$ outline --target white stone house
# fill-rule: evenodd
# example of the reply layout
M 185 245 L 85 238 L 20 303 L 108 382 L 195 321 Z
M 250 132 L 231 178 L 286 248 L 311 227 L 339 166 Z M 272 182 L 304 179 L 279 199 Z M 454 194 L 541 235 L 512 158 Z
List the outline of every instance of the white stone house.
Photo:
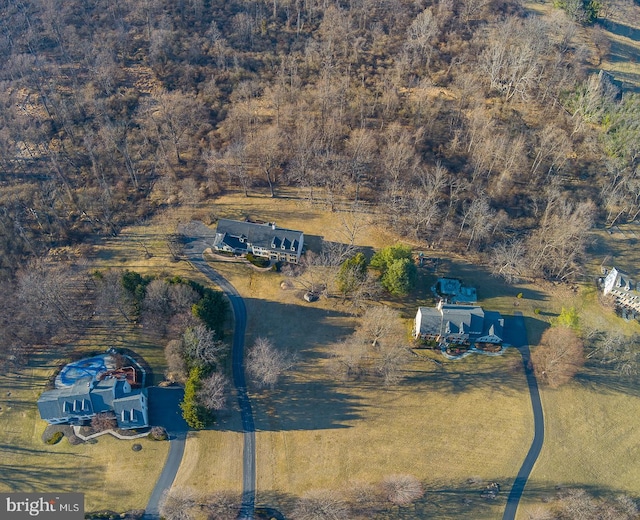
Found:
M 607 274 L 603 282 L 603 292 L 605 295 L 612 294 L 616 299 L 616 304 L 623 309 L 629 309 L 635 311 L 636 313 L 640 312 L 640 291 L 638 291 L 638 285 L 626 274 L 614 267 Z

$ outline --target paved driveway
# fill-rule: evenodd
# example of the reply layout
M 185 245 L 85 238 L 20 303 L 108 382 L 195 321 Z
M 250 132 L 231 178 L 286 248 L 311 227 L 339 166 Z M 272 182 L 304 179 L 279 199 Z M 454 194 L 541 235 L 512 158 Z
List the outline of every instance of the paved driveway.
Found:
M 517 313 L 514 317 L 510 318 L 505 329 L 507 333 L 506 341 L 516 347 L 521 354 L 530 395 L 534 420 L 534 437 L 532 443 L 514 482 L 507 500 L 503 520 L 514 520 L 527 480 L 540 453 L 544 439 L 544 418 L 537 381 L 530 365 L 530 353 L 524 319 L 521 313 Z
M 182 416 L 179 406 L 185 391 L 179 387 L 149 387 L 148 391 L 149 399 L 149 418 L 150 424 L 164 427 L 169 434 L 170 444 L 169 452 L 162 471 L 155 486 L 145 509 L 144 520 L 156 520 L 160 519 L 159 510 L 160 502 L 165 491 L 171 487 L 179 468 L 183 455 L 188 427 Z
M 178 386 L 173 386 L 169 387 L 148 387 L 149 405 L 149 420 L 151 425 L 163 426 L 170 434 L 174 435 L 188 430 L 188 426 L 183 418 L 179 405 L 183 398 L 184 394 L 184 389 Z

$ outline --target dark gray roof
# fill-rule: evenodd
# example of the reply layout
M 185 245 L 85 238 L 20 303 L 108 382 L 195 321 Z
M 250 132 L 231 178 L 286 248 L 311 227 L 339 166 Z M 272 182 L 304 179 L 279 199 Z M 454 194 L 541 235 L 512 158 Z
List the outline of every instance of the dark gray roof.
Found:
M 91 399 L 96 413 L 113 410 L 113 404 L 114 398 L 118 398 L 127 394 L 124 391 L 125 381 L 110 377 L 96 383 L 91 393 Z
M 302 247 L 303 239 L 303 232 L 281 228 L 270 224 L 260 224 L 224 219 L 219 219 L 217 224 L 216 235 L 216 243 L 222 242 L 236 249 L 246 249 L 246 242 L 258 247 L 269 249 L 282 249 L 283 244 L 285 249 L 290 251 L 292 246 L 296 252 Z M 241 237 L 245 242 L 240 242 Z
M 131 392 L 124 397 L 114 400 L 113 407 L 119 427 L 125 429 L 144 427 L 148 425 L 144 415 L 142 399 L 144 395 L 143 390 L 139 390 Z
M 473 334 L 482 335 L 485 314 L 481 307 L 474 306 L 452 305 L 443 305 L 442 310 L 442 317 L 445 325 L 442 333 L 457 333 L 475 335 Z
M 471 339 L 492 334 L 502 339 L 504 321 L 499 312 L 491 311 L 484 311 L 480 306 L 456 305 L 442 305 L 441 311 L 437 308 L 420 307 L 421 320 L 420 325 L 420 334 L 468 334 Z
M 485 311 L 485 320 L 483 334 L 484 335 L 492 334 L 500 338 L 503 338 L 504 324 L 504 320 L 499 312 L 491 311 Z
M 43 392 L 38 400 L 38 407 L 42 419 L 58 421 L 63 420 L 71 422 L 78 418 L 86 418 L 98 413 L 108 411 L 115 411 L 119 428 L 134 428 L 147 426 L 143 411 L 145 407 L 143 402 L 144 390 L 137 390 L 125 392 L 126 381 L 113 378 L 108 378 L 98 382 L 91 389 L 91 377 L 77 381 L 73 386 Z
M 38 408 L 43 419 L 59 419 L 65 417 L 69 419 L 93 414 L 94 412 L 90 394 L 91 386 L 91 378 L 84 378 L 79 380 L 73 386 L 47 391 L 42 393 L 38 400 Z
M 439 310 L 437 308 L 425 307 L 420 307 L 421 318 L 420 327 L 420 334 L 432 334 L 436 335 L 440 334 L 440 330 L 442 322 L 442 317 Z

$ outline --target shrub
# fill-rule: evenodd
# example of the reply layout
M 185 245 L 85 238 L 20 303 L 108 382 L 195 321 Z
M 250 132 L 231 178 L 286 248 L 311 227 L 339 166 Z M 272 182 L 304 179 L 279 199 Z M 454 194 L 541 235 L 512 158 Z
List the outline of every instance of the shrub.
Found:
M 54 433 L 53 434 L 50 438 L 49 437 L 46 441 L 47 444 L 52 445 L 57 444 L 64 436 L 63 432 L 59 431 Z
M 91 420 L 91 425 L 94 431 L 99 432 L 107 430 L 111 430 L 117 428 L 117 421 L 114 412 L 102 412 L 104 413 L 99 413 L 93 416 Z
M 167 440 L 168 439 L 168 435 L 166 430 L 162 427 L 158 426 L 153 426 L 155 427 L 152 427 L 150 432 L 148 436 L 149 439 L 159 441 Z
M 249 262 L 258 267 L 266 267 L 269 265 L 270 261 L 269 259 L 258 257 L 250 253 L 247 253 L 246 258 Z
M 198 366 L 191 369 L 185 388 L 184 398 L 180 406 L 182 410 L 183 417 L 190 427 L 196 429 L 202 429 L 206 427 L 209 418 L 207 410 L 199 404 L 197 396 L 202 386 L 203 371 Z
M 217 331 L 218 339 L 222 339 L 228 304 L 222 292 L 211 290 L 212 289 L 202 288 L 202 298 L 192 306 L 192 311 L 193 315 L 200 319 L 212 330 Z

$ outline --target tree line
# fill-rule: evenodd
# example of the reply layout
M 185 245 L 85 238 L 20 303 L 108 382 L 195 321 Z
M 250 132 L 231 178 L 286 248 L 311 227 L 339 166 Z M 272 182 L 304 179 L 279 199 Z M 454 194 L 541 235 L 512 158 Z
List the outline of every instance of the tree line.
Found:
M 87 2 L 47 0 L 10 0 L 3 8 L 0 50 L 5 65 L 0 73 L 0 244 L 0 268 L 5 277 L 13 276 L 25 257 L 41 257 L 55 245 L 78 242 L 91 233 L 118 233 L 120 227 L 168 206 L 199 202 L 227 190 L 258 191 L 277 197 L 284 188 L 296 187 L 309 201 L 334 210 L 353 205 L 374 215 L 376 222 L 422 244 L 486 254 L 504 276 L 571 279 L 579 275 L 588 229 L 596 222 L 614 224 L 638 217 L 637 95 L 622 93 L 603 75 L 590 76 L 588 71 L 602 56 L 597 45 L 584 44 L 585 27 L 599 12 L 595 2 L 560 2 L 551 17 L 531 15 L 518 0 L 444 0 L 331 3 L 164 1 Z

